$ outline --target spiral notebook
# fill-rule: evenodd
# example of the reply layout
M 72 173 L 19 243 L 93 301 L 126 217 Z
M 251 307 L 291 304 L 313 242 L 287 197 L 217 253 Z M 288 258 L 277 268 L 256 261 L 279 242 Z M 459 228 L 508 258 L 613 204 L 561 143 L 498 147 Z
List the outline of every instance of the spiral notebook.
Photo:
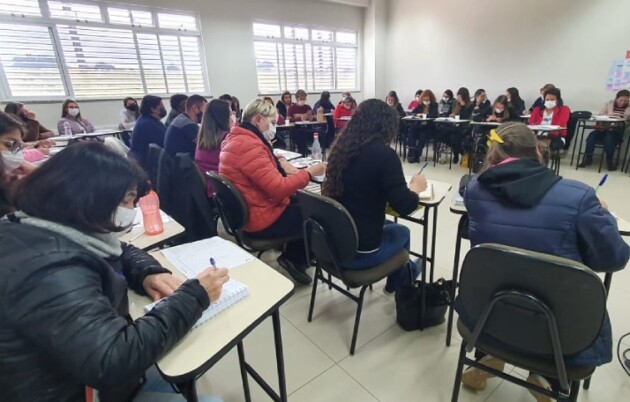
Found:
M 210 304 L 210 305 L 202 314 L 198 321 L 193 325 L 193 329 L 195 329 L 202 325 L 206 322 L 239 302 L 249 295 L 248 287 L 242 283 L 233 279 L 231 279 L 224 284 L 220 298 L 215 302 Z M 145 306 L 144 307 L 145 312 L 148 312 L 162 301 L 158 300 L 157 302 L 151 303 Z

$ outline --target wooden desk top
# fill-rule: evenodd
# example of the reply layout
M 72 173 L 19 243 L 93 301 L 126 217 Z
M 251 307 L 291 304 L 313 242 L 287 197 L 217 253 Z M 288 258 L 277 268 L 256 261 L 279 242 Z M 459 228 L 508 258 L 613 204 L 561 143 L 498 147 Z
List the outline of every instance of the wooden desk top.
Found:
M 189 333 L 157 362 L 159 370 L 172 381 L 182 381 L 202 373 L 236 345 L 238 341 L 250 332 L 265 318 L 274 311 L 292 295 L 295 284 L 261 261 L 257 259 L 239 267 L 230 270 L 230 276 L 248 286 L 250 295 Z M 134 320 L 144 315 L 143 307 L 152 301 L 147 297 L 141 296 L 129 290 L 130 313 Z M 182 274 L 159 252 L 150 253 L 166 268 L 183 278 Z

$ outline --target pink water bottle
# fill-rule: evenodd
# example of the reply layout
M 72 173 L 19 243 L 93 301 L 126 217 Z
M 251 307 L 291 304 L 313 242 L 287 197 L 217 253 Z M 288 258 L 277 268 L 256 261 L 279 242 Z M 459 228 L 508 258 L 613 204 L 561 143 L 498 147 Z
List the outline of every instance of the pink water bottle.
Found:
M 152 189 L 147 195 L 141 198 L 138 202 L 140 208 L 143 216 L 143 221 L 146 235 L 156 235 L 161 233 L 165 230 L 162 221 L 159 203 L 159 197 Z

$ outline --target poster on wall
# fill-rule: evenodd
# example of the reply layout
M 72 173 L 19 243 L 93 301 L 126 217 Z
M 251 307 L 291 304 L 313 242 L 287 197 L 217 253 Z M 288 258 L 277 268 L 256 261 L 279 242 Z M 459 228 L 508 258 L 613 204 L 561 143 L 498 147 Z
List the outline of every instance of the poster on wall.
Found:
M 612 62 L 609 70 L 606 85 L 607 90 L 616 91 L 622 89 L 626 89 L 630 88 L 630 58 L 627 58 L 623 60 L 616 60 Z M 629 50 L 625 56 L 630 56 L 630 52 Z

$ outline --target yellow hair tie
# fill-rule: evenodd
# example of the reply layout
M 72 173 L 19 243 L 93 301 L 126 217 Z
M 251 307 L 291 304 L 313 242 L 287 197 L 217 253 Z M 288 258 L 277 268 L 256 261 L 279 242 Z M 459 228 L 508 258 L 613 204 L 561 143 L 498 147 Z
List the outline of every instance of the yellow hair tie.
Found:
M 490 147 L 492 142 L 495 142 L 503 145 L 504 141 L 498 134 L 495 129 L 490 130 L 490 134 L 487 142 L 487 146 Z

